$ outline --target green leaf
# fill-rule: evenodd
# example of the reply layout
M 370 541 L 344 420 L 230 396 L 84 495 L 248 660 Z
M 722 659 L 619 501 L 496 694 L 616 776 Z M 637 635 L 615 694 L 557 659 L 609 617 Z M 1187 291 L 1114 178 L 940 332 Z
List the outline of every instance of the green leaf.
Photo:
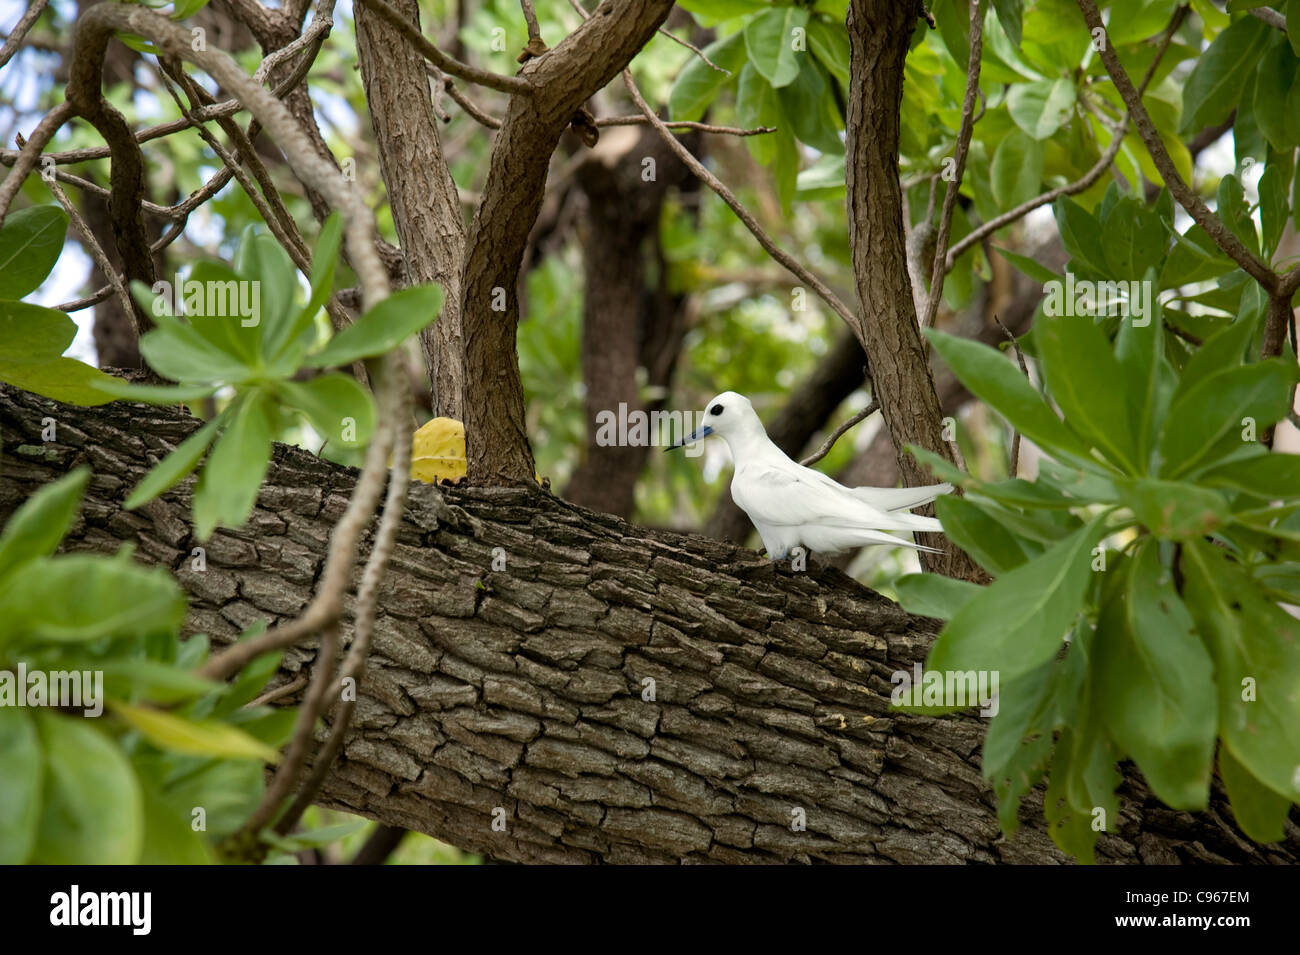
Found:
M 703 26 L 712 26 L 725 20 L 751 13 L 757 10 L 766 9 L 768 5 L 764 0 L 681 0 L 678 5 L 695 15 L 695 19 Z
M 127 498 L 123 506 L 128 510 L 134 509 L 154 499 L 175 485 L 194 470 L 216 435 L 219 427 L 226 417 L 224 411 L 191 435 L 148 472 Z
M 1295 361 L 1273 360 L 1235 368 L 1207 377 L 1181 397 L 1174 400 L 1159 447 L 1163 462 L 1160 473 L 1162 477 L 1180 477 L 1211 464 L 1219 457 L 1240 446 L 1244 419 L 1250 419 L 1256 429 L 1261 430 L 1277 422 L 1287 413 L 1291 403 L 1290 389 L 1296 380 Z
M 0 706 L 0 865 L 19 865 L 26 862 L 35 842 L 41 810 L 41 798 L 45 761 L 33 719 L 26 711 L 10 706 Z
M 1123 504 L 1129 507 L 1140 522 L 1154 535 L 1163 540 L 1184 540 L 1209 534 L 1231 522 L 1228 504 L 1223 495 L 1212 490 L 1188 483 L 1147 478 L 1139 478 L 1132 481 L 1117 481 Z
M 1007 108 L 1016 125 L 1035 140 L 1045 140 L 1051 138 L 1061 126 L 1068 121 L 1076 103 L 1076 91 L 1073 81 L 1067 77 L 1013 85 L 1007 96 Z
M 243 280 L 257 283 L 253 286 L 252 295 L 258 306 L 256 334 L 260 338 L 268 328 L 278 328 L 288 322 L 293 311 L 294 294 L 298 286 L 296 269 L 288 254 L 275 237 L 251 225 L 245 228 L 234 262 L 235 270 Z
M 814 55 L 830 72 L 836 79 L 844 90 L 848 90 L 850 85 L 850 46 L 847 31 L 843 22 L 833 22 L 821 16 L 810 17 L 807 25 L 809 45 Z
M 1216 714 L 1205 704 L 1215 696 L 1213 664 L 1174 586 L 1171 574 L 1159 564 L 1157 545 L 1146 539 L 1123 566 L 1125 589 L 1104 607 L 1096 636 L 1094 659 L 1100 697 L 1107 702 L 1101 713 L 1111 737 L 1137 764 L 1156 795 L 1173 809 L 1201 810 L 1207 805 L 1217 727 Z
M 1020 205 L 1037 195 L 1042 178 L 1044 165 L 1044 148 L 1042 143 L 1017 130 L 1011 130 L 1001 140 L 994 153 L 991 165 L 991 184 L 993 196 L 999 210 L 1005 211 Z
M 992 783 L 998 799 L 999 820 L 1004 833 L 1009 837 L 1018 829 L 1018 809 L 1021 798 L 1035 786 L 1045 771 L 1054 743 L 1052 731 L 1053 696 L 1060 665 L 1053 659 L 1011 681 L 1000 680 L 997 712 L 989 725 L 982 752 L 982 774 Z
M 1100 223 L 1082 207 L 1067 197 L 1061 197 L 1054 205 L 1053 210 L 1062 242 L 1074 261 L 1080 263 L 1099 275 L 1104 275 L 1107 269 L 1103 238 Z
M 745 127 L 752 128 L 761 126 L 782 127 L 784 118 L 776 91 L 757 70 L 752 63 L 746 63 L 740 73 L 736 108 L 738 121 Z M 762 135 L 745 138 L 746 147 L 758 163 L 770 167 L 776 160 L 777 144 L 774 136 Z
M 1138 472 L 1136 443 L 1131 432 L 1130 403 L 1122 370 L 1101 328 L 1086 316 L 1053 318 L 1044 316 L 1034 324 L 1034 336 L 1044 367 L 1044 374 L 1050 391 L 1064 415 L 1066 423 L 1077 433 L 1103 451 L 1112 462 L 1129 473 Z
M 222 694 L 212 711 L 212 717 L 219 718 L 232 714 L 252 701 L 262 693 L 270 679 L 277 673 L 283 654 L 278 652 L 264 654 L 256 658 L 244 667 L 233 684 Z
M 255 759 L 270 763 L 278 762 L 279 756 L 277 752 L 236 727 L 216 720 L 192 721 L 166 711 L 110 699 L 109 707 L 113 713 L 155 745 L 161 749 L 194 755 L 233 759 Z
M 992 574 L 999 576 L 1025 563 L 1029 556 L 1015 536 L 977 504 L 966 498 L 945 496 L 936 503 L 937 513 L 947 536 Z
M 1272 29 L 1255 18 L 1247 16 L 1237 20 L 1220 33 L 1198 60 L 1183 86 L 1183 107 L 1179 135 L 1187 137 L 1224 120 L 1236 105 L 1248 74 L 1253 70 Z
M 813 57 L 800 58 L 800 69 L 795 81 L 776 91 L 785 122 L 780 125 L 793 131 L 797 138 L 824 153 L 843 152 L 844 146 L 837 134 L 839 115 L 825 69 Z
M 1292 800 L 1277 794 L 1261 782 L 1224 747 L 1219 750 L 1219 765 L 1220 775 L 1238 825 L 1249 838 L 1260 843 L 1282 841 Z
M 313 367 L 334 367 L 348 364 L 359 359 L 385 354 L 436 319 L 443 302 L 443 289 L 439 285 L 431 283 L 410 287 L 396 292 L 360 316 L 355 323 L 339 332 L 319 351 L 308 358 L 306 364 Z
M 920 573 L 901 576 L 894 584 L 898 602 L 911 613 L 947 620 L 966 602 L 980 592 L 982 588 L 970 582 L 928 573 Z
M 1289 217 L 1288 191 L 1290 183 L 1283 168 L 1276 165 L 1268 165 L 1259 183 L 1262 249 L 1265 256 L 1270 257 L 1277 248 Z M 1300 110 L 1300 101 L 1296 106 Z
M 269 297 L 261 283 L 234 272 L 220 263 L 200 262 L 194 266 L 178 293 L 182 298 L 186 319 L 191 327 L 210 344 L 245 366 L 252 368 L 260 364 L 262 329 L 266 321 L 263 310 Z
M 1091 551 L 1103 534 L 1104 518 L 1102 514 L 1037 557 L 1005 574 L 960 608 L 943 629 L 928 658 L 925 668 L 942 671 L 999 671 L 1001 680 L 1012 680 L 1054 658 L 1080 609 L 1089 580 Z
M 995 251 L 1020 271 L 1029 277 L 1043 283 L 1063 280 L 1063 276 L 1042 265 L 1029 257 L 998 246 L 994 246 Z
M 1079 462 L 1093 464 L 1090 449 L 1066 428 L 1020 371 L 996 349 L 930 329 L 926 333 L 933 346 L 959 379 L 971 392 L 991 406 L 1025 436 L 1047 451 L 1065 454 Z
M 242 382 L 253 376 L 253 370 L 235 355 L 213 344 L 194 328 L 172 317 L 154 313 L 156 327 L 141 337 L 140 344 L 141 354 L 156 372 L 175 381 L 190 383 Z
M 0 229 L 0 299 L 18 300 L 36 290 L 50 273 L 61 254 L 69 223 L 68 215 L 58 205 L 41 205 L 9 213 Z
M 236 527 L 243 523 L 251 512 L 269 463 L 272 447 L 272 436 L 269 418 L 270 404 L 267 394 L 259 389 L 244 394 L 227 412 L 231 416 L 229 425 L 214 446 L 205 467 L 199 477 L 194 491 L 193 510 L 197 538 L 206 541 L 217 526 Z
M 673 120 L 696 121 L 701 119 L 715 100 L 718 93 L 724 86 L 734 81 L 747 60 L 743 32 L 738 32 L 715 41 L 704 48 L 704 53 L 714 64 L 730 73 L 723 73 L 711 68 L 698 57 L 692 56 L 678 75 L 669 95 L 669 115 Z
M 993 6 L 999 23 L 1010 40 L 1017 48 L 1021 46 L 1022 40 L 1023 0 L 993 0 Z
M 1116 354 L 1125 380 L 1131 426 L 1136 447 L 1136 461 L 1141 472 L 1148 469 L 1152 451 L 1158 438 L 1159 425 L 1164 419 L 1176 387 L 1176 376 L 1165 355 L 1163 308 L 1153 300 L 1150 320 L 1142 324 L 1132 321 L 1121 322 L 1116 341 Z M 1149 272 L 1145 281 L 1154 281 Z
M 224 689 L 223 685 L 201 677 L 179 664 L 138 657 L 110 657 L 84 661 L 81 665 L 68 669 L 99 669 L 104 673 L 106 695 L 124 698 L 143 698 L 155 703 L 170 704 L 190 699 L 212 691 Z
M 101 731 L 86 720 L 43 710 L 35 715 L 47 766 L 39 832 L 32 856 L 34 862 L 49 865 L 109 865 L 132 864 L 138 860 L 143 839 L 143 801 L 139 784 L 132 767 L 120 749 Z
M 1259 61 L 1253 92 L 1253 107 L 1260 131 L 1275 150 L 1288 152 L 1300 144 L 1300 116 L 1295 115 L 1300 106 L 1300 62 L 1284 38 L 1279 35 L 1270 40 L 1270 45 Z
M 771 7 L 746 23 L 744 34 L 749 59 L 759 73 L 776 89 L 793 82 L 799 72 L 799 57 L 794 47 L 796 30 L 807 30 L 808 8 L 800 6 Z
M 276 387 L 286 403 L 304 413 L 315 430 L 325 439 L 335 445 L 354 448 L 366 445 L 374 428 L 376 413 L 372 397 L 353 377 L 340 373 L 331 373 L 303 382 L 281 382 Z
M 1132 281 L 1142 280 L 1148 271 L 1161 267 L 1169 242 L 1168 228 L 1157 212 L 1131 196 L 1123 196 L 1104 209 L 1101 220 L 1101 230 L 1106 239 L 1103 248 L 1108 277 Z
M 1230 174 L 1221 178 L 1217 194 L 1216 213 L 1227 227 L 1245 246 L 1256 254 L 1260 252 L 1259 236 L 1254 222 L 1251 216 L 1251 205 L 1245 196 L 1243 186 L 1235 175 Z
M 145 822 L 139 863 L 143 865 L 205 865 L 215 863 L 214 854 L 201 834 L 192 830 L 192 818 L 190 814 L 164 799 L 149 781 L 141 779 L 142 803 Z
M 73 554 L 35 559 L 12 573 L 0 596 L 0 646 L 16 634 L 27 640 L 64 643 L 89 641 L 104 637 L 123 637 L 175 632 L 184 616 L 187 601 L 179 587 L 165 571 L 90 554 Z
M 95 388 L 118 399 L 142 403 L 166 405 L 179 404 L 191 404 L 214 394 L 217 390 L 217 386 L 212 384 L 184 386 L 135 384 L 122 379 L 111 378 L 107 381 L 95 383 Z
M 0 301 L 0 362 L 21 364 L 44 362 L 58 358 L 73 342 L 77 328 L 76 323 L 64 312 L 27 303 L 12 301 Z
M 310 286 L 311 292 L 307 303 L 292 324 L 284 323 L 263 329 L 269 355 L 278 356 L 289 345 L 297 340 L 311 325 L 318 310 L 324 306 L 332 291 L 339 260 L 342 239 L 343 221 L 341 215 L 336 211 L 331 213 L 322 226 L 311 264 Z
M 1244 491 L 1255 496 L 1268 499 L 1300 499 L 1300 455 L 1273 452 L 1227 463 L 1203 473 L 1198 479 L 1199 483 L 1214 487 L 1224 487 Z
M 1220 732 L 1225 747 L 1256 779 L 1279 795 L 1294 802 L 1300 793 L 1300 636 L 1300 622 L 1267 599 L 1252 580 L 1224 552 L 1203 540 L 1192 540 L 1183 545 L 1181 566 L 1185 577 L 1184 598 L 1213 657 L 1218 691 Z
M 1256 330 L 1257 324 L 1248 317 L 1240 317 L 1206 339 L 1192 355 L 1183 368 L 1174 397 L 1175 401 L 1183 399 L 1193 388 L 1212 375 L 1241 366 Z
M 64 403 L 87 407 L 105 404 L 114 400 L 102 390 L 102 386 L 113 379 L 104 373 L 76 359 L 63 357 L 39 363 L 0 362 L 0 380 L 17 387 Z
M 0 586 L 9 575 L 33 560 L 52 555 L 76 518 L 80 502 L 91 473 L 89 467 L 81 466 L 59 479 L 41 488 L 19 507 L 9 520 L 0 536 Z

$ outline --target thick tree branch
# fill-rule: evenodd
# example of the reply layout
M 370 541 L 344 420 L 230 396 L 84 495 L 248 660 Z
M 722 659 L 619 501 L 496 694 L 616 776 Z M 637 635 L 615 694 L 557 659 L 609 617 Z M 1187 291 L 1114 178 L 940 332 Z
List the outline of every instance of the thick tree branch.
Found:
M 978 763 L 985 722 L 972 716 L 935 719 L 890 711 L 891 674 L 923 659 L 937 629 L 830 569 L 808 574 L 782 572 L 748 552 L 701 537 L 654 532 L 565 504 L 535 488 L 441 489 L 415 486 L 380 596 L 372 651 L 354 725 L 318 801 L 504 860 L 535 862 L 1063 862 L 1050 841 L 1037 794 L 1021 809 L 1021 832 L 1004 840 Z M 136 512 L 121 511 L 121 490 L 200 424 L 170 409 L 115 404 L 78 410 L 6 388 L 0 391 L 0 516 L 9 514 L 36 489 L 85 460 L 96 468 L 70 548 L 111 552 L 131 540 L 140 559 L 171 567 L 192 596 L 189 629 L 228 641 L 250 622 L 292 614 L 309 598 L 330 529 L 353 488 L 354 473 L 295 449 L 278 447 L 251 521 L 210 539 L 206 573 L 190 569 L 189 481 Z M 1121 812 L 1097 843 L 1100 862 L 1291 864 L 1300 859 L 1300 828 L 1289 822 L 1283 842 L 1259 847 L 1239 834 L 1217 782 L 1209 811 L 1192 815 L 1163 808 L 1130 769 L 1120 790 Z M 311 646 L 290 649 L 279 678 L 289 685 L 311 662 Z M 59 420 L 58 441 L 41 442 L 42 418 Z M 494 547 L 506 554 L 505 570 L 493 570 Z

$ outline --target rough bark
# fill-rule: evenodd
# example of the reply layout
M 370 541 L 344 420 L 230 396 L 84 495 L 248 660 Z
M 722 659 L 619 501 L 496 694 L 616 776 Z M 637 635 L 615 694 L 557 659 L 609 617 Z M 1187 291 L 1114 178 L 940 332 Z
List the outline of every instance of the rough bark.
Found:
M 911 35 L 922 8 L 918 0 L 851 0 L 848 16 L 851 85 L 848 100 L 846 158 L 850 247 L 860 305 L 855 331 L 871 364 L 874 391 L 906 486 L 932 483 L 927 471 L 903 448 L 911 443 L 951 459 L 953 454 L 942 437 L 942 413 L 919 330 L 906 258 L 901 187 L 898 178 L 900 119 L 904 65 Z M 950 547 L 943 555 L 920 555 L 928 569 L 956 577 L 975 578 L 979 571 L 964 553 Z M 918 542 L 937 547 L 948 546 L 940 535 L 918 535 Z
M 383 178 L 406 267 L 408 284 L 439 282 L 447 293 L 438 320 L 423 328 L 420 338 L 432 387 L 434 415 L 463 420 L 464 354 L 460 316 L 461 272 L 467 234 L 456 188 L 442 150 L 423 57 L 387 22 L 362 5 L 355 9 L 358 55 Z M 419 12 L 416 0 L 391 0 L 394 8 L 419 27 Z
M 780 572 L 751 552 L 705 538 L 650 531 L 566 504 L 535 488 L 440 489 L 415 487 L 382 596 L 373 651 L 345 752 L 319 799 L 323 804 L 423 832 L 497 859 L 532 862 L 1061 862 L 1045 831 L 1039 798 L 1024 807 L 1022 830 L 1010 841 L 999 834 L 992 793 L 979 776 L 980 719 L 903 716 L 888 711 L 889 675 L 923 656 L 936 628 L 834 571 Z M 120 501 L 148 467 L 198 424 L 173 409 L 113 404 L 90 410 L 64 406 L 6 387 L 0 390 L 0 518 L 37 488 L 81 462 L 95 469 L 81 514 L 66 546 L 106 552 L 130 541 L 141 559 L 172 568 L 192 599 L 189 628 L 223 640 L 256 621 L 293 614 L 308 600 L 330 529 L 344 506 L 356 472 L 279 445 L 252 518 L 243 528 L 216 533 L 206 544 L 207 572 L 191 570 L 190 481 L 135 513 L 122 512 Z M 1098 857 L 1107 862 L 1294 862 L 1300 859 L 1300 827 L 1290 823 L 1283 844 L 1256 847 L 1236 831 L 1218 785 L 1210 811 L 1192 816 L 1163 809 L 1131 772 L 1124 785 L 1117 831 L 1100 837 Z M 280 679 L 287 680 L 312 661 L 310 645 L 288 653 Z M 57 440 L 41 442 L 44 417 L 57 420 Z M 796 809 L 806 812 L 807 831 L 790 829 Z M 646 678 L 654 680 L 655 700 L 643 700 Z M 506 831 L 491 827 L 499 807 Z
M 526 429 L 524 399 L 516 348 L 516 331 L 520 315 L 516 285 L 528 236 L 541 206 L 550 158 L 561 136 L 585 101 L 609 82 L 647 42 L 673 6 L 671 0 L 604 0 L 575 31 L 552 50 L 526 62 L 519 74 L 533 85 L 533 95 L 513 95 L 494 144 L 480 206 L 470 230 L 463 286 L 463 309 L 467 386 L 465 413 L 468 468 L 471 481 L 494 484 L 531 482 L 535 469 Z

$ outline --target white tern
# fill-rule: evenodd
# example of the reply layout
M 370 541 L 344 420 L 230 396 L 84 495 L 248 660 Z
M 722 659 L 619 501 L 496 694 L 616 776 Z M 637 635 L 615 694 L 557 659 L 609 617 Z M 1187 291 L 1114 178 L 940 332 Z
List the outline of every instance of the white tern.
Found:
M 939 520 L 907 512 L 953 490 L 950 483 L 904 488 L 845 487 L 822 473 L 794 462 L 770 440 L 750 401 L 736 392 L 723 392 L 709 402 L 702 425 L 666 450 L 683 446 L 716 434 L 727 443 L 735 463 L 730 492 L 735 503 L 745 511 L 758 531 L 771 560 L 783 560 L 797 546 L 826 556 L 869 545 L 900 545 L 933 552 L 931 548 L 887 534 L 882 531 L 943 532 Z

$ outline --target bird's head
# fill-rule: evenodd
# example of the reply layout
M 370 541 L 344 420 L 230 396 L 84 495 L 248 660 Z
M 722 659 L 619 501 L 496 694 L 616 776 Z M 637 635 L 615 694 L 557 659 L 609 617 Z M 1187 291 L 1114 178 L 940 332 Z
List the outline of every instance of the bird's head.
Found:
M 701 426 L 684 436 L 682 440 L 666 449 L 670 450 L 690 444 L 715 434 L 728 440 L 739 435 L 763 431 L 762 425 L 749 399 L 735 392 L 727 391 L 716 396 L 706 405 Z

